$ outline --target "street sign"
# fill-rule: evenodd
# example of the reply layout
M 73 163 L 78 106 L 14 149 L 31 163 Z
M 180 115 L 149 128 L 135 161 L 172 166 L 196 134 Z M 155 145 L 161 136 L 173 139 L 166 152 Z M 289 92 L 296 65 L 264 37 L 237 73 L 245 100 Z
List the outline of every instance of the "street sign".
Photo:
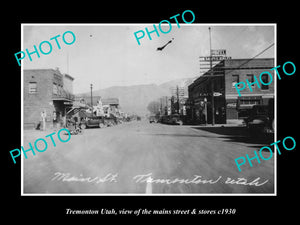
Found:
M 213 95 L 214 97 L 221 96 L 223 94 L 219 92 L 214 92 Z

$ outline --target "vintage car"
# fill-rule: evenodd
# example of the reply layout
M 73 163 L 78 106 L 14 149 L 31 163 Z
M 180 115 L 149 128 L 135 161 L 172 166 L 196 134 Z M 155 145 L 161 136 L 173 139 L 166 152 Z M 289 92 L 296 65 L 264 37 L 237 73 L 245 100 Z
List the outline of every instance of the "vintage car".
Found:
M 175 114 L 171 115 L 170 116 L 169 122 L 170 124 L 179 125 L 183 125 L 183 122 L 180 116 L 181 115 Z
M 157 121 L 155 117 L 156 116 L 150 116 L 149 118 L 149 122 L 152 123 L 156 123 Z
M 254 105 L 250 111 L 248 117 L 244 119 L 246 126 L 249 130 L 251 134 L 268 133 L 274 133 L 274 112 L 270 106 L 268 105 Z
M 161 121 L 161 123 L 173 125 L 183 125 L 183 122 L 179 114 L 174 114 L 172 115 L 166 115 L 162 116 Z
M 104 118 L 100 116 L 91 116 L 93 117 L 88 117 L 84 120 L 81 121 L 80 126 L 83 129 L 87 128 L 86 127 L 90 128 L 91 127 L 101 127 L 104 123 Z

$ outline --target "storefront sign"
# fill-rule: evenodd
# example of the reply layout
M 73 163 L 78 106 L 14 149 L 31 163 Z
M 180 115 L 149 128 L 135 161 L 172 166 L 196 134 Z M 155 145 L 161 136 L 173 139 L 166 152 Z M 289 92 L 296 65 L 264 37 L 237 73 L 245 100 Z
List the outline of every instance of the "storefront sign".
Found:
M 224 55 L 225 57 L 226 53 L 226 49 L 218 49 L 216 50 L 211 50 L 211 55 Z
M 199 59 L 200 57 L 200 62 L 215 61 L 219 61 L 232 59 L 232 57 L 228 56 L 210 56 L 212 57 L 208 56 L 200 56 Z
M 236 108 L 237 104 L 238 103 L 227 103 L 227 108 Z

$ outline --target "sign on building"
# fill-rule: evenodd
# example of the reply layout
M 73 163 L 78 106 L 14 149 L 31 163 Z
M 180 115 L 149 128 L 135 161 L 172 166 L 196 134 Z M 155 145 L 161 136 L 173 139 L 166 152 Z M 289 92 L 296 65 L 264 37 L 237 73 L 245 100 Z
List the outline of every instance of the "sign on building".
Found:
M 200 62 L 210 62 L 210 57 L 211 59 L 211 61 L 218 61 L 231 59 L 231 57 L 227 56 L 210 56 L 212 57 L 208 56 L 200 56 L 199 59 L 200 57 Z
M 219 92 L 214 92 L 213 95 L 214 97 L 221 96 L 223 94 Z
M 213 67 L 219 63 L 219 62 L 223 60 L 228 60 L 232 58 L 230 56 L 226 56 L 226 49 L 214 49 L 216 50 L 211 50 L 211 56 L 201 56 L 199 57 L 200 67 L 200 73 L 201 75 L 208 71 L 210 68 L 210 63 L 212 67 Z
M 218 49 L 216 50 L 211 50 L 211 55 L 226 55 L 226 49 Z

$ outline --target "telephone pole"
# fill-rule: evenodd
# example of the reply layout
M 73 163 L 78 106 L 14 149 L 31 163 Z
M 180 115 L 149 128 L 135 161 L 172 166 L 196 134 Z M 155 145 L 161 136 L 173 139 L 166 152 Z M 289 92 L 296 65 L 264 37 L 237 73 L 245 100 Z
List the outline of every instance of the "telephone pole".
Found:
M 166 104 L 165 111 L 166 109 L 165 114 L 166 115 L 168 115 L 168 97 L 166 95 Z
M 176 96 L 177 94 L 176 98 L 177 96 L 177 113 L 180 114 L 180 107 L 179 103 L 180 105 L 179 96 L 179 88 L 177 84 L 176 91 Z
M 211 78 L 210 77 L 211 84 L 211 100 L 212 116 L 212 125 L 216 124 L 215 123 L 214 106 L 214 86 L 213 79 L 212 62 L 212 55 L 211 38 L 211 29 L 209 26 L 208 30 L 209 28 L 209 34 L 210 50 L 210 70 Z
M 93 116 L 93 105 L 92 92 L 93 85 L 91 84 L 90 83 L 91 93 L 91 112 Z

